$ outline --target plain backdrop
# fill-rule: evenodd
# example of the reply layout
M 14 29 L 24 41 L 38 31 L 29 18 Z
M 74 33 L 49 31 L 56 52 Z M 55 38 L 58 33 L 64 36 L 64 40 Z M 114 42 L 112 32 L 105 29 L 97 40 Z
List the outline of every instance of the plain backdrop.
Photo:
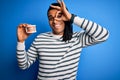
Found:
M 92 46 L 87 47 L 83 49 L 80 59 L 78 71 L 77 76 L 77 80 L 120 80 L 120 47 L 119 49 L 120 42 L 119 44 L 120 38 L 120 1 L 118 0 L 64 0 L 66 4 L 66 5 L 70 12 L 75 14 L 79 16 L 95 22 L 108 29 L 110 34 L 108 40 L 103 43 Z M 16 48 L 17 42 L 16 33 L 17 27 L 20 23 L 24 23 L 35 24 L 37 27 L 37 31 L 36 33 L 31 35 L 26 41 L 26 49 L 28 49 L 30 45 L 36 36 L 37 35 L 41 33 L 51 31 L 48 21 L 47 16 L 47 10 L 50 4 L 54 2 L 56 2 L 56 0 L 0 0 L 0 80 L 36 80 L 38 68 L 38 61 L 35 62 L 30 68 L 25 70 L 21 70 L 18 66 L 16 55 Z M 79 31 L 81 30 L 78 26 L 74 25 L 74 31 Z

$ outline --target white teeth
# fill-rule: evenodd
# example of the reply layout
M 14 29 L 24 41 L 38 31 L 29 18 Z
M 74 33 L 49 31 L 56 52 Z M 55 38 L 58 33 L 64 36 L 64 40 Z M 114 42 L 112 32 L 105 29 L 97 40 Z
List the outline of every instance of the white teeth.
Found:
M 60 27 L 60 25 L 58 24 L 56 24 L 55 27 Z

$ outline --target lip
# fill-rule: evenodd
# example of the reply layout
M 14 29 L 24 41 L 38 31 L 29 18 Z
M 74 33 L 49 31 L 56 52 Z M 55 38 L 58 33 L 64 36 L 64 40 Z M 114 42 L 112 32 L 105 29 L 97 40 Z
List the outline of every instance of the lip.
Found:
M 60 24 L 56 24 L 55 27 L 60 27 Z
M 62 26 L 59 24 L 54 24 L 54 28 L 60 28 Z

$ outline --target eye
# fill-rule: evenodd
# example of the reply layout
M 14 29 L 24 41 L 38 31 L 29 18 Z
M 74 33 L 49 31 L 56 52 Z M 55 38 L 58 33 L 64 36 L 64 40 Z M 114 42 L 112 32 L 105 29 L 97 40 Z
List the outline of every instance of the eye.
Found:
M 55 19 L 51 16 L 48 17 L 49 21 L 53 21 L 51 20 Z
M 57 18 L 61 18 L 62 17 L 62 13 L 58 13 Z

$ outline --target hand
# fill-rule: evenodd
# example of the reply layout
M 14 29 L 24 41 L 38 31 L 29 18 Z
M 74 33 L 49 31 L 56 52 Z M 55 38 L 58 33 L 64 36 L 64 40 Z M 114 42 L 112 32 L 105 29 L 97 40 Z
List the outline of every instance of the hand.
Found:
M 58 15 L 59 13 L 60 12 L 64 13 L 62 15 L 62 20 L 67 21 L 69 21 L 70 20 L 72 15 L 70 14 L 66 8 L 66 6 L 63 0 L 61 1 L 62 0 L 58 0 L 56 1 L 60 4 L 60 8 L 59 6 L 54 6 L 52 5 L 50 6 L 58 10 L 59 11 L 55 14 Z
M 26 33 L 26 27 L 30 24 L 20 24 L 17 29 L 17 36 L 18 42 L 23 42 L 27 39 L 30 34 L 31 33 Z

